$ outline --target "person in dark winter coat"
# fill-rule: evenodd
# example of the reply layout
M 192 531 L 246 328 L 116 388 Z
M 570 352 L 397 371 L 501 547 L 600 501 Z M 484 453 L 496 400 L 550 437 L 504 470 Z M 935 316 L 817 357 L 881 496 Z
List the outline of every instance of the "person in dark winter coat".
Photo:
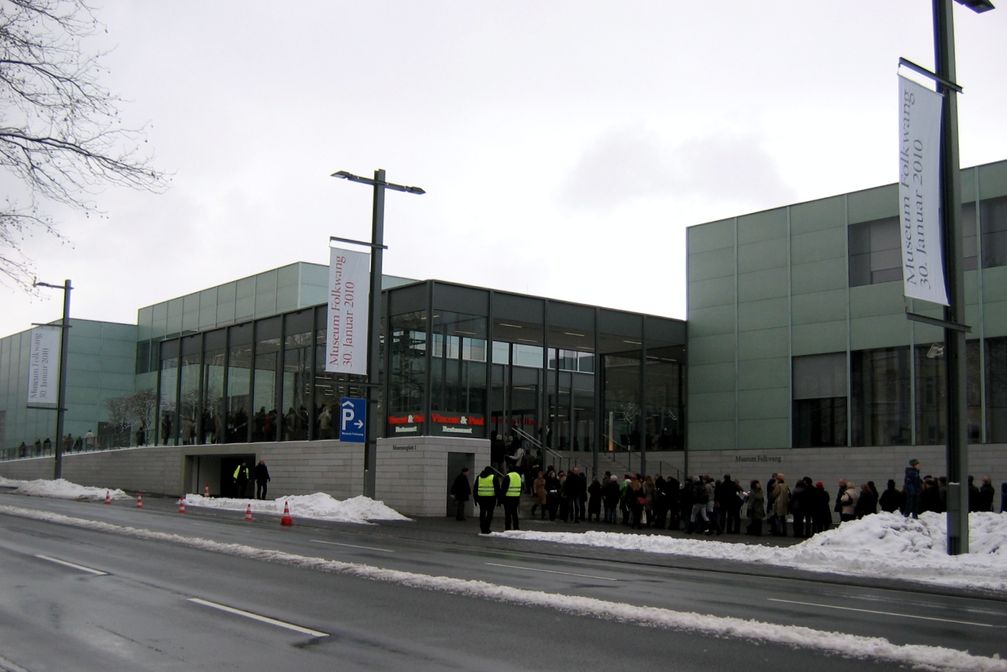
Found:
M 813 509 L 812 518 L 812 534 L 814 534 L 831 529 L 833 523 L 832 510 L 832 500 L 827 490 L 825 490 L 824 483 L 820 481 L 815 484 Z
M 861 490 L 855 504 L 854 510 L 856 518 L 860 519 L 867 515 L 871 515 L 877 513 L 878 496 L 870 486 L 868 482 L 861 486 Z
M 905 498 L 903 514 L 917 519 L 920 509 L 920 497 L 923 491 L 923 484 L 920 471 L 920 462 L 916 459 L 911 459 L 905 470 L 904 484 L 903 491 Z
M 756 480 L 752 480 L 750 484 L 750 491 L 748 495 L 748 513 L 749 523 L 746 529 L 746 534 L 753 536 L 762 536 L 762 531 L 763 521 L 766 515 L 765 502 L 765 498 L 760 481 Z
M 988 476 L 983 478 L 983 482 L 979 490 L 979 504 L 978 511 L 989 512 L 993 511 L 993 504 L 995 496 L 995 491 L 991 483 L 991 480 Z
M 253 470 L 253 475 L 256 485 L 256 499 L 262 500 L 266 500 L 267 484 L 271 480 L 268 469 L 264 461 L 260 459 Z
M 616 521 L 616 512 L 619 506 L 620 492 L 618 477 L 614 475 L 610 475 L 602 485 L 602 497 L 604 508 L 604 519 L 606 523 L 614 524 Z
M 464 466 L 461 471 L 453 482 L 450 493 L 454 500 L 456 507 L 456 520 L 461 521 L 465 521 L 465 511 L 466 505 L 471 495 L 471 486 L 468 475 L 470 470 Z
M 591 521 L 600 522 L 602 491 L 602 486 L 598 479 L 594 478 L 588 489 L 587 522 Z
M 886 512 L 893 513 L 901 510 L 903 505 L 904 498 L 901 492 L 896 489 L 895 483 L 895 479 L 889 479 L 887 483 L 887 487 L 880 497 L 880 505 L 882 510 Z

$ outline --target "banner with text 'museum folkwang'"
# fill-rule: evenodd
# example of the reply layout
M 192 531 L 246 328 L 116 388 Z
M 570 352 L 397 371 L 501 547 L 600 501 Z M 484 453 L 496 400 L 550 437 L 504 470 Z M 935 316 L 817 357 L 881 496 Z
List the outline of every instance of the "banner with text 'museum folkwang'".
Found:
M 330 248 L 330 257 L 326 351 L 326 372 L 367 375 L 369 284 L 370 254 L 336 248 Z
M 902 264 L 905 296 L 948 306 L 945 280 L 941 231 L 940 192 L 940 134 L 942 99 L 939 94 L 901 76 L 899 80 L 900 115 L 899 188 Z
M 29 405 L 56 405 L 58 401 L 59 353 L 61 334 L 61 327 L 49 326 L 39 326 L 30 331 L 30 341 L 28 375 L 28 395 L 27 399 Z

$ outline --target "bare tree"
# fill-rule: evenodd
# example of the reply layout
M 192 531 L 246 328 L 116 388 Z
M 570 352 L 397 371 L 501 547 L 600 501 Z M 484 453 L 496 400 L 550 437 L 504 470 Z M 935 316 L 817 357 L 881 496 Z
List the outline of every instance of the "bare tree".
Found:
M 151 439 L 150 428 L 152 424 L 157 402 L 157 394 L 151 389 L 145 389 L 126 396 L 114 398 L 106 400 L 108 411 L 109 422 L 115 429 L 118 439 L 120 434 L 124 435 L 124 445 L 129 443 L 129 437 L 130 431 L 143 432 L 144 439 L 138 443 L 145 443 Z
M 22 185 L 21 196 L 7 195 L 0 207 L 0 279 L 4 278 L 23 288 L 31 288 L 32 264 L 20 249 L 26 236 L 38 232 L 62 239 L 51 217 L 42 209 L 46 201 L 64 204 L 91 214 L 98 210 L 91 198 L 101 186 L 118 185 L 159 192 L 164 184 L 164 175 L 149 166 L 149 156 L 140 151 L 144 143 L 142 131 L 122 127 L 118 113 L 119 100 L 100 83 L 102 53 L 86 53 L 83 43 L 101 28 L 85 0 L 0 0 L 0 167 L 2 172 Z

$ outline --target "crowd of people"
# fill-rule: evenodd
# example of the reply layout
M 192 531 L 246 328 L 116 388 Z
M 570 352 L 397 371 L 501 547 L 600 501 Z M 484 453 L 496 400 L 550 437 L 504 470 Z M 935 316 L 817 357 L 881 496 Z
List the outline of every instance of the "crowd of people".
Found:
M 626 526 L 633 529 L 666 529 L 706 535 L 733 534 L 763 535 L 807 537 L 831 528 L 835 523 L 857 519 L 883 511 L 915 517 L 926 511 L 943 512 L 947 510 L 948 485 L 947 478 L 922 475 L 920 461 L 913 458 L 907 467 L 901 487 L 891 478 L 880 493 L 873 480 L 859 484 L 840 478 L 833 494 L 824 483 L 805 476 L 792 483 L 784 473 L 773 473 L 764 484 L 755 478 L 745 487 L 728 473 L 718 480 L 706 475 L 687 477 L 682 482 L 673 476 L 605 473 L 589 481 L 583 469 L 575 466 L 567 471 L 535 465 L 523 477 L 512 463 L 505 472 L 487 466 L 476 480 L 476 492 L 481 478 L 485 479 L 483 515 L 492 499 L 504 504 L 504 489 L 512 496 L 521 492 L 531 498 L 530 516 L 573 524 L 587 522 Z M 995 511 L 995 489 L 989 476 L 983 477 L 978 485 L 971 475 L 968 479 L 969 511 Z M 458 500 L 464 489 L 461 480 L 467 482 L 467 470 L 457 478 L 451 490 Z M 1000 512 L 1007 512 L 1007 483 L 1001 485 Z M 516 516 L 507 522 L 506 529 L 518 529 Z M 461 506 L 457 518 L 463 519 Z

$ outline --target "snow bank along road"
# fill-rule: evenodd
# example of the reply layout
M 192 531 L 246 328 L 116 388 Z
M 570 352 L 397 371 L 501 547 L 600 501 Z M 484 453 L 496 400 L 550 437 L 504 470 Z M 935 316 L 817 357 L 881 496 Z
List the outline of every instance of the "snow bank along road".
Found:
M 365 563 L 341 561 L 278 548 L 263 548 L 260 538 L 254 543 L 226 543 L 209 538 L 153 528 L 176 525 L 175 519 L 135 518 L 142 526 L 113 523 L 98 519 L 106 512 L 102 508 L 83 504 L 75 515 L 3 504 L 0 508 L 0 514 L 139 540 L 164 543 L 234 557 L 434 592 L 594 619 L 749 642 L 795 648 L 819 655 L 826 654 L 890 665 L 894 663 L 927 669 L 983 671 L 988 670 L 1007 670 L 1007 662 L 995 657 L 975 655 L 949 647 L 894 643 L 884 638 L 834 632 L 788 624 L 696 613 L 690 611 L 578 595 L 569 590 L 558 593 L 454 576 L 439 576 Z M 995 624 L 977 621 L 961 623 L 972 628 L 1001 628 Z M 581 579 L 587 582 L 603 581 L 605 576 L 584 574 Z M 52 560 L 73 563 L 72 557 Z M 371 546 L 369 553 L 374 556 L 380 549 Z M 505 567 L 506 562 L 486 563 Z

